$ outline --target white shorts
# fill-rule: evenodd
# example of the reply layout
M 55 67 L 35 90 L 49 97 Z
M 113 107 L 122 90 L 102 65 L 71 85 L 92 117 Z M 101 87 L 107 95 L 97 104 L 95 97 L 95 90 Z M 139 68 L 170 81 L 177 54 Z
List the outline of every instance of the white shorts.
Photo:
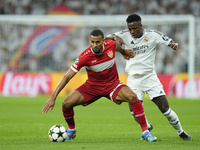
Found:
M 166 95 L 163 88 L 162 83 L 161 85 L 160 81 L 157 76 L 156 73 L 152 73 L 144 76 L 139 76 L 135 77 L 131 75 L 129 75 L 127 80 L 127 84 L 131 89 L 131 90 L 137 94 L 139 100 L 143 100 L 144 98 L 145 93 L 147 94 L 151 101 L 154 97 L 162 96 L 160 95 Z

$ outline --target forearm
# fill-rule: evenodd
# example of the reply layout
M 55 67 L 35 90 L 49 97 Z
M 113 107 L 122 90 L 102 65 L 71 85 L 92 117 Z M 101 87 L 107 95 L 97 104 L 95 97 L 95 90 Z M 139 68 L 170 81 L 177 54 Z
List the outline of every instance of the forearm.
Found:
M 60 81 L 53 92 L 51 96 L 55 101 L 56 99 L 56 98 L 58 95 L 69 81 L 70 80 L 66 77 L 66 73 L 64 76 Z
M 116 51 L 121 53 L 123 55 L 127 54 L 125 52 L 125 48 L 124 50 L 121 46 L 120 47 L 117 43 L 116 41 Z

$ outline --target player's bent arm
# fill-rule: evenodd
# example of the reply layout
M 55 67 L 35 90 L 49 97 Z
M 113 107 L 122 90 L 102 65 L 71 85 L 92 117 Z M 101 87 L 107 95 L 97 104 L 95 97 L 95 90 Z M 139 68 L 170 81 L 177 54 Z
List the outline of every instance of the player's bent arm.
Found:
M 118 46 L 120 45 L 116 42 L 115 41 L 116 45 L 116 51 L 120 52 L 122 55 L 125 55 L 125 49 L 121 48 L 121 46 Z
M 172 39 L 168 45 L 168 46 L 174 50 L 178 50 L 178 46 L 179 44 L 174 42 Z
M 121 40 L 123 39 L 118 36 L 114 34 L 110 34 L 106 36 L 105 39 L 106 40 L 110 39 L 115 41 L 121 46 L 123 44 L 125 44 L 123 40 Z
M 125 60 L 126 59 L 129 59 L 134 57 L 135 56 L 134 52 L 130 49 L 125 49 L 121 48 L 116 42 L 116 51 L 120 52 L 123 56 Z

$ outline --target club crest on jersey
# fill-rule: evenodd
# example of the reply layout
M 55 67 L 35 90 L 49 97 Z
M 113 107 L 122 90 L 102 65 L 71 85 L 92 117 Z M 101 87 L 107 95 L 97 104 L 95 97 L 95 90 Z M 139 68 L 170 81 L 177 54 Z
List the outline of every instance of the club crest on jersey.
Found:
M 113 58 L 113 51 L 110 51 L 106 54 L 111 58 Z
M 144 42 L 148 42 L 148 39 L 146 35 L 144 38 Z

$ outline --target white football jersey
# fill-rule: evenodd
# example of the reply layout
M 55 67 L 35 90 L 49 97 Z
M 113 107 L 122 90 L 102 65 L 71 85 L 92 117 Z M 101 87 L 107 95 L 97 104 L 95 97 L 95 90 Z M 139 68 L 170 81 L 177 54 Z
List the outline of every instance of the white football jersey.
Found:
M 135 57 L 128 60 L 126 60 L 126 65 L 125 70 L 129 75 L 133 75 L 137 76 L 137 75 L 141 76 L 146 75 L 150 73 L 155 72 L 155 66 L 154 61 L 155 63 L 156 50 L 156 46 L 159 45 L 163 44 L 167 45 L 170 43 L 171 39 L 162 33 L 155 30 L 150 30 L 144 29 L 143 34 L 143 36 L 139 38 L 133 38 L 129 32 L 128 28 L 127 30 L 120 31 L 115 33 L 114 34 L 122 38 L 125 44 L 125 47 L 128 48 L 132 49 L 135 54 Z

